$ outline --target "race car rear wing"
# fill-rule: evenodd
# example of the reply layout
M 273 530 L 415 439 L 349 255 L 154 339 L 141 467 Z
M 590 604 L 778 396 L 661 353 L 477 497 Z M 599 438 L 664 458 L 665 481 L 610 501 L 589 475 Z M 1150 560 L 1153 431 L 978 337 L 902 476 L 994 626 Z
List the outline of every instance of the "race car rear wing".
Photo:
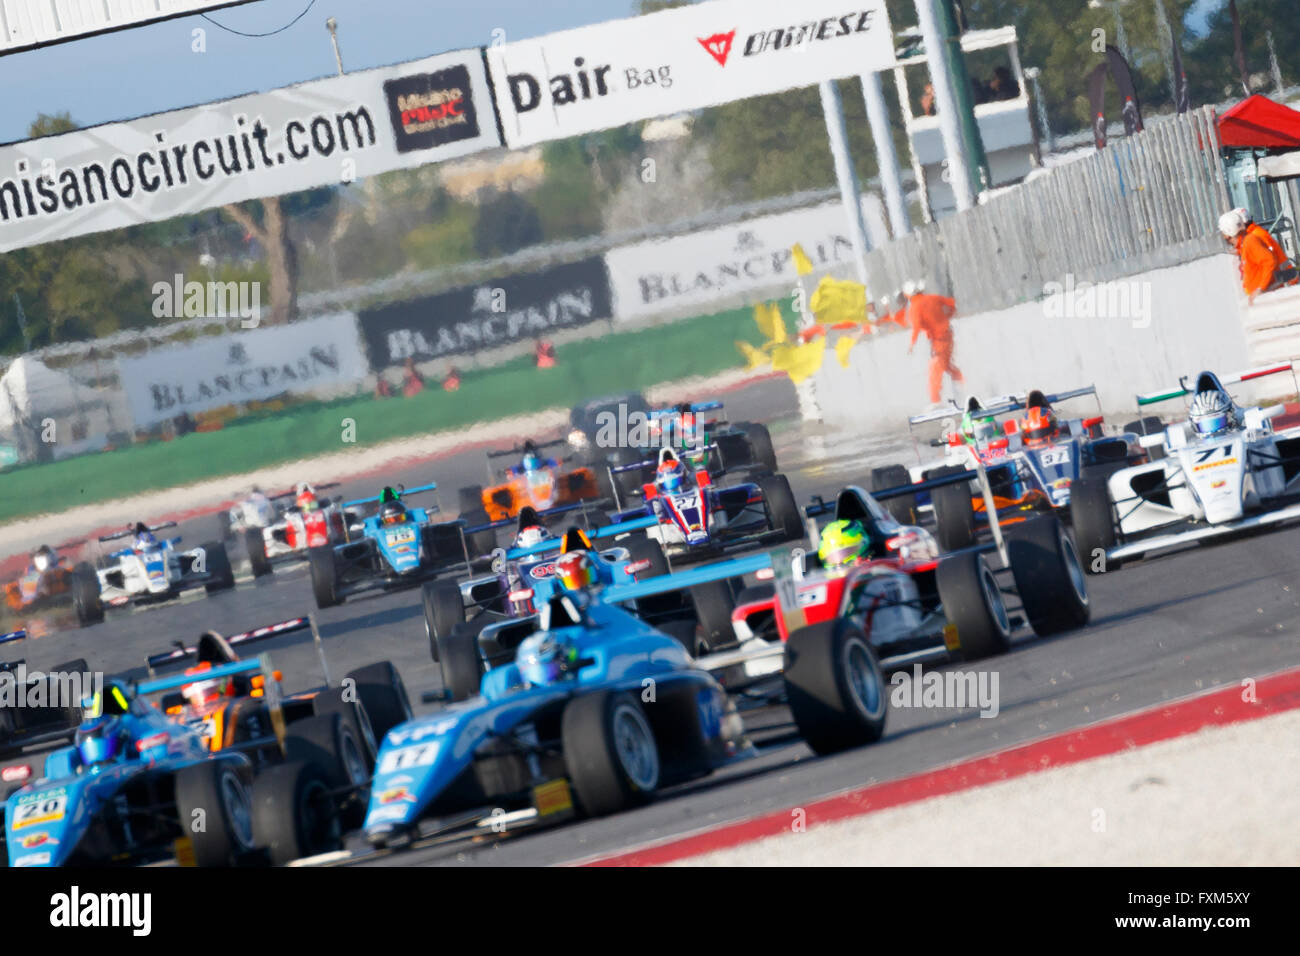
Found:
M 148 696 L 178 689 L 188 684 L 195 683 L 196 676 L 188 673 L 169 677 L 138 682 L 133 689 L 137 695 Z M 205 681 L 219 679 L 225 677 L 266 670 L 266 662 L 260 659 L 242 660 L 216 666 L 204 672 L 201 679 Z
M 299 617 L 277 623 L 256 628 L 234 635 L 226 636 L 225 640 L 232 648 L 285 634 L 296 632 L 314 626 L 308 617 Z M 186 662 L 196 657 L 198 650 L 197 646 L 186 646 L 178 642 L 172 650 L 146 656 L 146 667 L 151 677 L 157 669 Z
M 428 484 L 409 489 L 399 485 L 393 489 L 398 498 L 403 498 L 436 490 L 438 486 L 433 481 Z M 343 502 L 341 507 L 348 508 L 370 503 L 378 503 L 384 500 L 384 494 L 359 499 Z M 437 511 L 439 507 L 435 506 L 433 510 Z
M 1028 408 L 1029 393 L 1025 392 L 1000 397 L 997 403 L 982 407 L 978 410 L 978 417 L 995 417 Z M 966 411 L 950 400 L 949 406 L 920 414 L 909 418 L 909 426 L 963 416 Z M 1043 400 L 1050 405 L 1081 397 L 1097 395 L 1095 384 L 1056 393 L 1044 394 Z
M 8 632 L 0 634 L 0 644 L 4 644 L 19 641 L 24 639 L 28 636 L 26 630 L 22 628 Z
M 655 526 L 659 522 L 655 516 L 631 519 L 594 529 L 586 534 L 594 541 L 636 531 Z M 506 560 L 515 560 L 551 550 L 558 550 L 561 546 L 562 538 L 551 538 L 530 546 L 509 549 L 506 553 Z M 467 534 L 482 528 L 477 529 L 466 529 Z M 494 527 L 503 523 L 499 522 L 486 527 Z
M 106 535 L 97 537 L 99 542 L 104 543 L 129 537 L 137 533 L 133 525 L 123 530 Z M 145 525 L 146 530 L 151 533 L 160 530 L 177 527 L 177 521 L 167 521 L 157 525 Z
M 521 445 L 511 449 L 503 450 L 488 451 L 486 456 L 490 459 L 520 455 L 530 450 L 529 446 Z M 540 442 L 531 442 L 531 450 L 538 450 L 567 444 L 567 439 L 563 438 Z
M 1270 365 L 1231 374 L 1216 376 L 1220 384 L 1224 386 L 1239 384 L 1288 371 L 1292 373 L 1296 391 L 1300 393 L 1300 383 L 1296 382 L 1295 361 Z M 1195 392 L 1195 383 L 1189 385 L 1188 380 L 1191 376 L 1182 376 L 1178 387 L 1155 392 L 1137 395 L 1136 400 L 1139 407 L 1187 396 Z
M 684 590 L 699 584 L 744 576 L 772 566 L 772 559 L 769 553 L 761 552 L 654 577 L 632 583 L 611 585 L 600 591 L 600 599 L 607 604 L 622 603 L 647 597 Z

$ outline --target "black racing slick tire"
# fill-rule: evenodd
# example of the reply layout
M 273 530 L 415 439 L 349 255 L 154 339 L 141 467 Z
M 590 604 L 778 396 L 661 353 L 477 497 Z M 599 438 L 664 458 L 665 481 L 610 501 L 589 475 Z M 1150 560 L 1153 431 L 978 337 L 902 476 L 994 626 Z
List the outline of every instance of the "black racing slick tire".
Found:
M 380 661 L 349 671 L 344 680 L 353 680 L 357 695 L 367 715 L 377 745 L 381 745 L 384 738 L 391 729 L 412 719 L 412 710 L 408 693 L 398 671 L 390 661 Z
M 872 469 L 870 477 L 870 491 L 873 495 L 877 492 L 913 484 L 907 468 L 901 465 L 890 465 Z M 889 498 L 879 502 L 900 525 L 916 525 L 916 496 L 912 494 Z
M 101 600 L 99 581 L 93 566 L 88 562 L 79 562 L 72 570 L 71 588 L 74 606 L 79 625 L 84 627 L 103 621 L 105 611 Z
M 771 529 L 783 533 L 783 540 L 792 541 L 801 540 L 805 535 L 803 520 L 787 478 L 782 474 L 774 474 L 761 477 L 757 482 L 765 502 Z
M 482 485 L 461 487 L 458 491 L 458 512 L 463 517 L 468 512 L 475 511 L 483 508 L 482 495 Z
M 466 547 L 471 560 L 487 557 L 494 550 L 496 543 L 495 532 L 489 528 L 480 531 L 465 535 Z M 491 520 L 485 509 L 480 506 L 476 509 L 462 512 L 460 516 L 465 521 L 468 528 L 490 524 Z
M 1104 479 L 1084 477 L 1072 484 L 1069 507 L 1071 523 L 1080 557 L 1087 573 L 1096 573 L 1118 569 L 1120 562 L 1114 559 L 1108 559 L 1106 555 L 1117 543 L 1115 514 L 1107 483 Z
M 292 761 L 267 768 L 256 779 L 253 786 L 252 807 L 253 834 L 257 846 L 265 848 L 273 865 L 282 866 L 298 859 L 342 849 L 343 826 L 326 772 L 315 764 L 305 761 Z
M 739 426 L 744 434 L 750 447 L 751 461 L 766 473 L 776 473 L 778 469 L 777 459 L 770 433 L 767 427 L 760 423 L 744 423 Z
M 858 624 L 849 618 L 838 618 L 799 629 L 790 635 L 785 647 L 783 678 L 790 710 L 801 735 L 812 750 L 822 756 L 870 744 L 879 739 L 884 730 L 887 712 L 887 696 L 883 674 L 874 650 Z
M 475 696 L 479 693 L 485 669 L 479 649 L 478 640 L 479 628 L 470 623 L 463 623 L 456 626 L 446 635 L 437 635 L 438 657 L 445 694 L 451 702 L 458 702 Z
M 449 635 L 454 625 L 466 621 L 466 609 L 460 588 L 456 580 L 440 580 L 425 583 L 422 587 L 422 602 L 425 626 L 431 654 L 434 661 L 438 661 L 439 650 L 436 635 Z
M 251 572 L 254 578 L 263 577 L 272 573 L 272 565 L 266 554 L 265 540 L 261 529 L 251 528 L 244 531 L 244 539 Z
M 235 577 L 228 553 L 224 544 L 216 542 L 207 542 L 202 546 L 207 566 L 206 570 L 210 577 L 210 581 L 204 586 L 207 593 L 211 593 L 235 588 Z
M 931 489 L 931 497 L 936 525 L 936 538 L 942 552 L 956 551 L 971 546 L 975 539 L 974 511 L 972 501 L 972 485 L 968 483 L 956 483 Z M 931 476 L 935 478 L 953 474 L 967 473 L 965 469 L 953 466 L 939 469 Z M 974 472 L 969 472 L 971 478 L 975 477 Z
M 1054 516 L 1043 515 L 1007 528 L 1007 547 L 1013 576 L 1026 617 L 1037 635 L 1044 636 L 1074 630 L 1087 624 L 1090 616 L 1090 604 L 1085 573 L 1076 547 L 1063 525 Z
M 649 799 L 659 785 L 662 765 L 657 741 L 639 700 L 632 694 L 609 691 L 598 692 L 572 698 L 565 706 L 561 721 L 561 737 L 564 760 L 577 802 L 584 814 L 594 817 L 615 813 Z
M 1007 652 L 1011 645 L 1011 629 L 1010 620 L 1001 591 L 993 572 L 978 552 L 964 552 L 942 558 L 936 570 L 937 589 L 949 624 L 956 629 L 956 639 L 963 659 L 974 660 Z
M 325 713 L 291 723 L 285 734 L 285 755 L 288 760 L 301 760 L 316 764 L 325 772 L 332 786 L 338 788 L 361 788 L 369 780 L 369 769 L 366 763 L 365 747 L 352 723 L 338 713 Z
M 318 608 L 322 609 L 342 604 L 345 599 L 338 594 L 338 571 L 333 547 L 326 545 L 310 548 L 308 555 L 313 594 Z
M 722 579 L 691 586 L 690 595 L 698 623 L 700 648 L 705 653 L 710 653 L 735 644 L 736 640 L 731 618 L 735 605 L 735 594 L 731 580 Z
M 231 759 L 213 759 L 183 767 L 175 775 L 175 804 L 183 834 L 191 843 L 196 865 L 202 867 L 223 867 L 237 865 L 255 847 L 247 769 Z

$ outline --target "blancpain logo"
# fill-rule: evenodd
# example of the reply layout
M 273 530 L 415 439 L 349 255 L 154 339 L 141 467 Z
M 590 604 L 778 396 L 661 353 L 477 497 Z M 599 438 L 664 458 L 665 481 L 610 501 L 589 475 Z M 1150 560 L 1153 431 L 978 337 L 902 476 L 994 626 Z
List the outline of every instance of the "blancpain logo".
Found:
M 137 937 L 151 935 L 151 893 L 81 893 L 78 886 L 74 885 L 69 893 L 56 893 L 51 898 L 50 925 L 57 928 L 130 928 Z

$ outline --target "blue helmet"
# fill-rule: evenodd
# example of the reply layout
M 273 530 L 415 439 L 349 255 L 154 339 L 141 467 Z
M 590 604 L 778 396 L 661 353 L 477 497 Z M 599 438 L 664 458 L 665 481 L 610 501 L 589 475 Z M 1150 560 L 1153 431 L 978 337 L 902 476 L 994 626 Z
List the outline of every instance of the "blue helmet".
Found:
M 577 649 L 559 637 L 556 633 L 548 631 L 538 631 L 526 638 L 519 646 L 515 657 L 521 678 L 529 684 L 535 686 L 546 685 L 561 679 L 572 667 L 577 658 Z
M 530 451 L 524 455 L 522 462 L 522 467 L 526 473 L 531 473 L 538 470 L 542 467 L 542 462 L 539 456 L 534 452 Z
M 673 459 L 666 459 L 658 467 L 656 474 L 656 484 L 659 490 L 664 493 L 674 493 L 681 490 L 685 481 L 685 469 L 680 461 Z
M 84 765 L 93 766 L 113 760 L 122 755 L 129 738 L 129 734 L 122 718 L 129 712 L 130 702 L 121 685 L 112 681 L 101 691 L 95 693 L 81 703 L 83 719 L 75 735 L 75 744 Z

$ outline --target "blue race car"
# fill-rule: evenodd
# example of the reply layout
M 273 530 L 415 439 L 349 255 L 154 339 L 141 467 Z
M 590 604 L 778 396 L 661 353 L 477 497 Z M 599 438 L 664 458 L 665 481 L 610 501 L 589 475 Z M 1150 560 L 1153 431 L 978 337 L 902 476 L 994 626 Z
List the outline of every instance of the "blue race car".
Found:
M 208 866 L 237 864 L 255 853 L 250 800 L 253 766 L 243 754 L 212 754 L 194 729 L 173 722 L 121 681 L 111 679 L 84 701 L 74 743 L 47 754 L 42 776 L 7 796 L 4 815 L 5 841 L 9 865 L 19 867 L 102 864 L 166 858 L 178 853 L 177 840 L 192 850 L 195 863 Z M 202 816 L 204 827 L 189 825 Z
M 503 830 L 515 825 L 558 821 L 576 812 L 590 816 L 614 813 L 646 800 L 666 785 L 710 774 L 722 765 L 754 754 L 735 698 L 685 651 L 677 637 L 617 605 L 716 580 L 725 580 L 773 566 L 770 555 L 759 554 L 635 583 L 590 590 L 556 590 L 538 613 L 535 630 L 519 644 L 512 662 L 487 672 L 477 696 L 391 729 L 381 744 L 363 833 L 375 847 L 401 847 L 427 835 L 449 833 L 464 828 Z M 786 642 L 779 700 L 789 706 L 801 733 L 814 732 L 840 750 L 872 743 L 883 731 L 886 712 L 884 679 L 869 644 L 852 626 L 831 622 L 796 631 Z M 721 654 L 716 667 L 733 665 Z
M 803 520 L 785 475 L 765 474 L 753 481 L 719 484 L 726 473 L 692 467 L 687 458 L 666 447 L 659 451 L 653 481 L 644 485 L 639 493 L 644 503 L 638 507 L 620 510 L 612 516 L 615 523 L 650 517 L 655 519 L 645 535 L 659 542 L 673 564 L 712 559 L 741 550 L 804 538 Z M 613 470 L 617 472 L 641 468 L 654 462 L 644 462 Z
M 412 489 L 385 487 L 379 496 L 343 503 L 344 510 L 377 503 L 377 510 L 363 519 L 360 537 L 338 544 L 322 545 L 308 550 L 313 592 L 319 608 L 341 605 L 350 595 L 376 589 L 389 590 L 415 586 L 455 567 L 468 567 L 474 559 L 480 558 L 478 537 L 466 531 L 466 522 L 460 519 L 437 523 L 432 518 L 439 510 L 436 503 L 430 508 L 409 508 L 402 498 L 436 490 L 437 485 L 432 483 Z

